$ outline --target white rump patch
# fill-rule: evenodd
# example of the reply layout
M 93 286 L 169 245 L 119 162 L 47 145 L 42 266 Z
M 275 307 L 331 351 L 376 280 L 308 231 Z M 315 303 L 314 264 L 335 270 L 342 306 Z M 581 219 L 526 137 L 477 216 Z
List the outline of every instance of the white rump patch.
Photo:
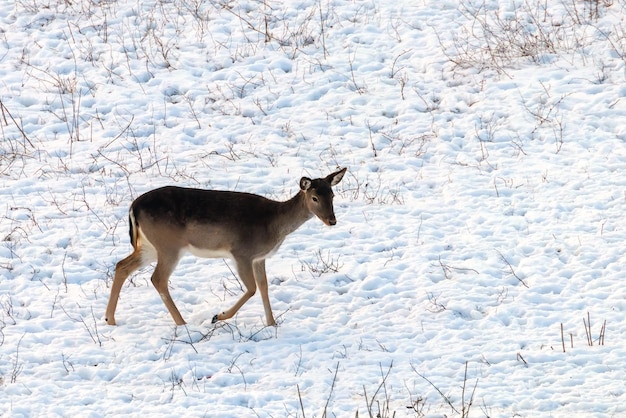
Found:
M 145 236 L 140 228 L 138 228 L 137 242 L 140 248 L 141 260 L 141 266 L 144 267 L 157 260 L 157 252 L 155 248 L 149 240 Z

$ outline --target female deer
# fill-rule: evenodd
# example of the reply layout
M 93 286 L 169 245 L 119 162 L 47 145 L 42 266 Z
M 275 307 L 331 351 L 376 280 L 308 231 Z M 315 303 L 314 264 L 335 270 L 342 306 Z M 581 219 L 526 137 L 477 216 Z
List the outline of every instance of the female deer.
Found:
M 206 190 L 169 186 L 150 191 L 137 198 L 131 205 L 129 213 L 131 243 L 134 249 L 133 253 L 117 263 L 109 300 L 106 310 L 106 320 L 109 325 L 116 325 L 115 312 L 120 291 L 124 282 L 131 273 L 152 262 L 157 261 L 151 280 L 177 325 L 184 325 L 185 321 L 171 298 L 168 288 L 168 281 L 182 255 L 187 251 L 199 257 L 232 259 L 246 288 L 245 293 L 232 307 L 213 317 L 213 322 L 231 318 L 255 292 L 258 285 L 263 302 L 267 325 L 275 325 L 268 295 L 268 287 L 264 260 L 276 252 L 286 237 L 314 215 L 327 225 L 336 225 L 333 203 L 332 187 L 339 183 L 346 172 L 344 168 L 323 178 L 313 179 L 301 178 L 299 192 L 288 201 L 278 202 L 258 195 L 241 192 Z

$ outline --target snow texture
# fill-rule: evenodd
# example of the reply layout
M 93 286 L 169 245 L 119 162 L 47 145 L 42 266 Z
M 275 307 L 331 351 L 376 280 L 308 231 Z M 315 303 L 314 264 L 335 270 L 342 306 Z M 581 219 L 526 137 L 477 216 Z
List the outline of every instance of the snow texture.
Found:
M 626 230 L 624 226 L 626 143 L 626 1 L 368 0 L 239 0 L 4 0 L 0 8 L 0 414 L 7 417 L 54 416 L 358 417 L 449 417 L 626 416 L 626 304 L 623 273 Z M 322 177 L 340 167 L 349 168 L 334 197 L 338 225 L 329 228 L 313 218 L 291 235 L 268 263 L 271 299 L 278 327 L 265 327 L 261 298 L 256 294 L 232 320 L 211 324 L 213 315 L 232 305 L 243 292 L 231 263 L 185 256 L 170 279 L 171 294 L 189 325 L 177 328 L 150 282 L 151 266 L 133 275 L 122 289 L 114 328 L 103 321 L 116 262 L 130 253 L 127 211 L 132 200 L 147 190 L 165 185 L 244 191 L 283 201 L 297 192 L 300 177 Z

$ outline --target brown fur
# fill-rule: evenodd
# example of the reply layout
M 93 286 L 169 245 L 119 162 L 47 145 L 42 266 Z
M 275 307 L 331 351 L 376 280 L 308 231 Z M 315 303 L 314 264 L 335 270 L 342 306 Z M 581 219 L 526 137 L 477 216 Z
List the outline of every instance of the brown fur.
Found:
M 265 266 L 265 259 L 276 252 L 286 237 L 314 215 L 330 226 L 337 222 L 334 214 L 332 186 L 338 183 L 346 172 L 345 168 L 322 179 L 311 179 L 304 177 L 300 180 L 300 191 L 288 201 L 280 202 L 249 193 L 194 189 L 169 186 L 153 190 L 142 195 L 133 202 L 129 212 L 130 236 L 134 251 L 117 264 L 106 313 L 107 324 L 115 325 L 115 312 L 122 285 L 131 273 L 152 262 L 157 261 L 151 280 L 177 325 L 181 325 L 185 322 L 169 294 L 168 280 L 185 250 L 202 257 L 226 257 L 234 260 L 239 274 L 246 288 L 246 292 L 232 307 L 213 318 L 213 322 L 231 318 L 255 292 L 258 285 L 263 301 L 267 325 L 276 325 L 270 306 Z

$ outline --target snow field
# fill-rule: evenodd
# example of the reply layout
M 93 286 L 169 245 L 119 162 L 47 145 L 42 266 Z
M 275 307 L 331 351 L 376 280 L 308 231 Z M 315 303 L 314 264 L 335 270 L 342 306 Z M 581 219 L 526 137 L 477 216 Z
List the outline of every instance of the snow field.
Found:
M 399 1 L 390 3 L 321 1 L 263 2 L 10 0 L 0 5 L 0 172 L 2 176 L 0 233 L 0 413 L 4 416 L 210 416 L 221 417 L 399 416 L 619 416 L 625 414 L 624 361 L 624 293 L 621 274 L 625 248 L 621 214 L 626 195 L 620 175 L 626 160 L 625 139 L 623 2 L 599 3 L 597 16 L 590 2 L 556 2 L 544 11 L 545 2 Z M 150 267 L 131 277 L 122 291 L 114 328 L 102 320 L 116 261 L 129 254 L 127 208 L 140 193 L 165 184 L 246 191 L 284 200 L 296 193 L 300 176 L 319 177 L 345 165 L 349 172 L 336 188 L 335 209 L 339 223 L 331 229 L 312 219 L 289 238 L 268 264 L 269 294 L 279 327 L 265 328 L 260 297 L 252 298 L 232 321 L 211 325 L 211 316 L 232 304 L 242 291 L 228 263 L 184 257 L 170 281 L 172 296 L 190 325 L 176 328 L 149 280 Z M 584 319 L 590 318 L 593 346 L 588 345 Z

